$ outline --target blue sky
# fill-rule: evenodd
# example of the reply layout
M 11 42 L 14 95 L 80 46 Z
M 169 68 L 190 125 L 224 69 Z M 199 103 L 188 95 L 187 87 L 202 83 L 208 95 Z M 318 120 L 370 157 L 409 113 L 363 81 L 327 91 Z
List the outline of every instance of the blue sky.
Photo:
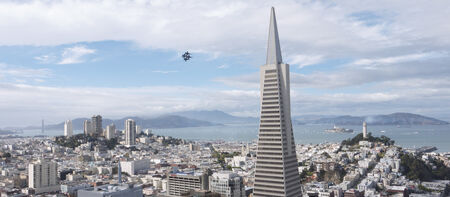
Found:
M 118 118 L 129 115 L 152 116 L 183 110 L 221 110 L 239 116 L 257 116 L 259 107 L 259 66 L 264 64 L 270 7 L 275 5 L 284 62 L 291 64 L 291 98 L 293 115 L 312 114 L 337 114 L 364 115 L 400 112 L 412 112 L 450 120 L 450 64 L 450 26 L 446 20 L 450 17 L 448 1 L 420 1 L 413 4 L 408 1 L 384 2 L 341 1 L 337 3 L 322 1 L 205 1 L 199 0 L 177 1 L 142 0 L 113 2 L 104 0 L 86 1 L 44 1 L 36 0 L 23 2 L 7 1 L 0 2 L 0 88 L 0 127 L 28 125 L 38 125 L 42 117 L 52 123 L 99 113 L 108 118 Z M 193 59 L 185 63 L 180 56 L 186 49 L 193 53 Z

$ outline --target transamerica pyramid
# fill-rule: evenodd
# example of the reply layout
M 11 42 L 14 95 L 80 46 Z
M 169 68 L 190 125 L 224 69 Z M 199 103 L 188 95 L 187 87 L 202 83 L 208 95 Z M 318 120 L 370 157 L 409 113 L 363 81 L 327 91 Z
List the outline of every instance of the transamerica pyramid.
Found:
M 262 66 L 260 71 L 261 111 L 257 149 L 257 157 L 254 188 L 254 197 L 277 196 L 301 196 L 301 188 L 293 132 L 291 120 L 290 103 L 290 91 L 289 68 L 288 64 L 283 63 L 281 53 L 274 8 L 272 7 L 271 11 L 268 43 L 266 64 Z

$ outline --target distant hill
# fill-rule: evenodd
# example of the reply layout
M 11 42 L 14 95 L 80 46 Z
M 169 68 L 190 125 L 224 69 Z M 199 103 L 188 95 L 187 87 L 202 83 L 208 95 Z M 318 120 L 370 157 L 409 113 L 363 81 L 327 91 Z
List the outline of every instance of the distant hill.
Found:
M 294 124 L 299 124 L 297 125 L 304 124 L 308 124 L 313 123 L 318 120 L 324 118 L 331 118 L 338 117 L 335 115 L 299 115 L 295 116 L 292 116 L 293 125 Z
M 0 135 L 6 135 L 15 134 L 15 132 L 14 131 L 4 130 L 0 130 Z
M 448 122 L 429 117 L 416 114 L 408 113 L 395 113 L 386 115 L 362 116 L 342 116 L 327 118 L 321 118 L 310 123 L 317 124 L 326 124 L 347 125 L 360 125 L 365 121 L 370 124 L 375 125 L 444 125 L 449 124 Z
M 231 124 L 250 123 L 258 123 L 258 119 L 253 117 L 240 117 L 231 115 L 222 111 L 217 110 L 205 111 L 207 110 L 204 110 L 200 111 L 190 111 L 176 112 L 171 114 L 181 116 L 188 118 L 206 121 L 215 123 L 226 124 Z
M 108 124 L 114 123 L 117 129 L 124 129 L 124 124 L 125 120 L 130 118 L 136 121 L 136 124 L 144 128 L 178 128 L 189 127 L 210 126 L 219 125 L 219 124 L 201 120 L 192 119 L 180 116 L 174 115 L 165 115 L 154 118 L 150 118 L 146 119 L 138 117 L 126 117 L 119 119 L 115 120 L 107 119 L 103 119 L 102 122 L 104 129 Z M 78 118 L 72 120 L 73 128 L 75 130 L 82 130 L 84 121 L 89 119 L 87 118 Z M 57 130 L 55 129 L 62 130 L 64 127 L 64 122 L 58 124 L 46 125 L 44 129 L 53 130 Z M 30 126 L 23 129 L 40 129 L 40 126 Z
M 210 126 L 226 124 L 259 124 L 258 118 L 250 117 L 244 117 L 234 116 L 218 110 L 214 110 L 212 111 L 184 111 L 161 116 L 155 118 L 127 117 L 115 120 L 109 119 L 103 119 L 103 127 L 112 123 L 115 123 L 117 129 L 123 129 L 125 120 L 129 118 L 135 120 L 137 125 L 139 125 L 143 128 L 176 128 L 191 127 Z M 444 125 L 449 124 L 448 122 L 416 114 L 408 113 L 392 113 L 394 114 L 367 116 L 351 116 L 347 115 L 343 116 L 323 115 L 310 115 L 294 116 L 292 119 L 294 124 L 325 124 L 348 125 L 361 125 L 363 120 L 372 125 Z M 79 130 L 83 130 L 83 122 L 89 118 L 78 118 L 72 120 L 74 129 Z M 64 126 L 63 122 L 56 124 L 46 125 L 45 129 L 52 130 L 62 130 Z M 40 126 L 31 126 L 21 129 L 40 129 Z

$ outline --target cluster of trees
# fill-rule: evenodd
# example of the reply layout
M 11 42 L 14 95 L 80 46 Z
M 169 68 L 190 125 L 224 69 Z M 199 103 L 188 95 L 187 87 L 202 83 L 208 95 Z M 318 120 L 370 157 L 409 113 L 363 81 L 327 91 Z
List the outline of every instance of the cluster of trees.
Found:
M 310 177 L 316 174 L 316 181 L 323 181 L 337 183 L 341 183 L 343 180 L 343 178 L 346 174 L 347 173 L 345 169 L 339 166 L 338 166 L 333 170 L 327 170 L 329 171 L 320 170 L 318 173 L 315 164 L 311 164 L 309 168 L 302 171 L 300 174 L 301 183 L 305 183 L 308 182 L 308 177 Z M 300 167 L 303 164 L 299 163 Z
M 314 176 L 315 171 L 315 167 L 312 163 L 309 168 L 310 169 L 304 169 L 300 174 L 300 179 L 301 183 L 305 183 L 307 182 L 307 178 L 312 176 L 313 174 Z M 302 166 L 301 162 L 299 165 Z
M 450 170 L 442 161 L 438 160 L 431 159 L 429 164 L 425 163 L 424 161 L 417 157 L 411 154 L 404 154 L 400 156 L 401 160 L 400 164 L 402 167 L 404 173 L 408 179 L 414 180 L 427 181 L 431 181 L 435 179 L 446 180 L 450 180 Z M 432 167 L 432 165 L 435 166 L 436 167 Z
M 165 138 L 162 142 L 162 143 L 164 146 L 171 145 L 177 145 L 182 144 L 182 139 L 176 138 L 171 138 L 169 139 Z
M 106 146 L 110 150 L 115 148 L 115 147 L 118 143 L 116 138 L 113 138 L 109 140 L 102 138 L 98 138 L 97 136 L 93 136 L 81 134 L 77 134 L 70 137 L 60 136 L 56 136 L 53 141 L 57 144 L 61 146 L 68 147 L 73 149 L 81 145 L 82 144 L 89 142 L 96 144 L 102 144 Z
M 219 152 L 215 150 L 211 145 L 210 148 L 212 152 L 212 156 L 213 158 L 217 158 L 218 163 L 224 168 L 222 169 L 231 169 L 231 166 L 226 166 L 225 159 L 225 158 L 229 158 L 240 155 L 242 153 L 238 152 L 229 153 L 227 152 Z
M 87 136 L 83 134 L 78 134 L 70 137 L 61 136 L 57 136 L 54 138 L 54 142 L 59 145 L 61 146 L 68 147 L 73 149 L 79 146 L 84 143 L 89 142 L 93 142 L 97 139 L 93 139 L 95 138 L 91 136 Z
M 389 137 L 383 135 L 379 137 L 375 137 L 370 133 L 368 133 L 367 139 L 364 139 L 362 133 L 359 133 L 359 134 L 352 138 L 351 139 L 343 140 L 341 144 L 344 145 L 353 146 L 359 144 L 359 142 L 365 140 L 371 142 L 378 142 L 388 146 L 390 145 L 394 145 L 395 143 L 395 141 L 390 139 Z
M 11 156 L 12 155 L 8 152 L 6 152 L 4 153 L 0 152 L 0 158 L 10 158 Z

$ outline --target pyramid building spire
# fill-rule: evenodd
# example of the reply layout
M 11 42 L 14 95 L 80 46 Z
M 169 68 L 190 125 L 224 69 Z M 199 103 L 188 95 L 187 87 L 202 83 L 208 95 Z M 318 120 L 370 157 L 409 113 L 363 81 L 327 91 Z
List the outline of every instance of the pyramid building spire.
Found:
M 272 7 L 271 10 L 270 22 L 269 29 L 268 45 L 267 50 L 267 55 L 266 64 L 277 64 L 282 63 L 282 59 L 280 45 L 277 27 L 275 12 L 274 7 Z
M 289 65 L 282 62 L 274 8 L 272 8 L 271 13 L 267 54 L 267 60 L 266 64 L 260 67 L 260 90 L 261 100 L 260 120 L 257 145 L 255 175 L 253 197 L 264 197 L 268 196 L 275 197 L 297 197 L 301 196 L 301 188 L 300 177 L 298 171 L 298 163 L 296 153 L 296 148 L 291 119 L 290 92 Z

